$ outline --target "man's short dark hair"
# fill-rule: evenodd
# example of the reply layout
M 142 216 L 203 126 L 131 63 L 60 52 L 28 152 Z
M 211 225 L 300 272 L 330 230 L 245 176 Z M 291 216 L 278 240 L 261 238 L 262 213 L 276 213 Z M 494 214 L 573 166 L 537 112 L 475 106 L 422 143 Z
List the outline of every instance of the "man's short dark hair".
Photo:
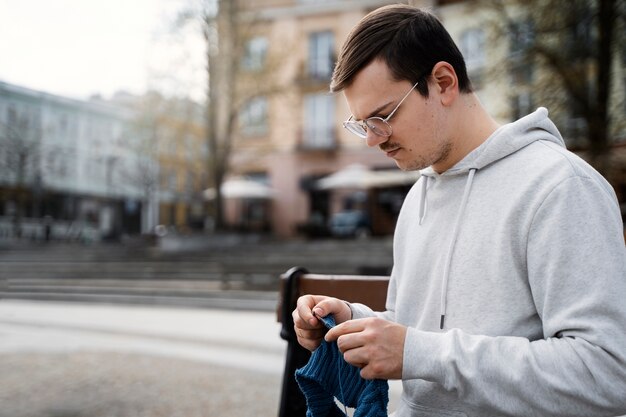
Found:
M 468 93 L 472 91 L 463 56 L 447 31 L 436 17 L 430 13 L 411 6 L 398 4 L 381 7 L 368 14 L 353 28 L 343 46 L 334 70 L 330 88 L 332 92 L 341 91 L 350 85 L 357 73 L 375 59 L 381 59 L 386 63 L 395 79 L 400 80 L 407 80 L 413 83 L 426 79 L 437 62 L 444 61 L 449 63 L 457 73 L 460 92 Z M 416 88 L 424 98 L 428 96 L 428 87 L 426 82 L 420 82 Z

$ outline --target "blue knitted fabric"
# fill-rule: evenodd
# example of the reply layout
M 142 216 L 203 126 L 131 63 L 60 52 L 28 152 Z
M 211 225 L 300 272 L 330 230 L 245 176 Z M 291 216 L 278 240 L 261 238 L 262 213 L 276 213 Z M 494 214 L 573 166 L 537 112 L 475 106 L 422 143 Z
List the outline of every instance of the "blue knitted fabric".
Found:
M 334 398 L 338 399 L 344 405 L 355 409 L 354 417 L 386 417 L 388 401 L 388 384 L 386 380 L 366 380 L 360 377 L 360 369 L 345 362 L 336 342 L 329 343 L 323 340 L 321 344 L 313 353 L 307 365 L 297 370 L 295 376 L 301 390 L 306 398 L 307 408 L 307 417 L 339 417 L 347 415 L 336 405 Z M 329 329 L 335 326 L 335 321 L 331 315 L 321 319 Z

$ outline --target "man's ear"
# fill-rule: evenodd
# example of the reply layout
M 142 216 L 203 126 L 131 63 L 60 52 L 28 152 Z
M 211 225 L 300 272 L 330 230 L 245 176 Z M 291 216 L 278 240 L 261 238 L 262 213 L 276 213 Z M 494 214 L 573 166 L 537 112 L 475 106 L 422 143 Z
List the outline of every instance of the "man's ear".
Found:
M 448 63 L 444 61 L 441 61 L 435 64 L 431 73 L 434 81 L 434 87 L 440 98 L 441 102 L 444 106 L 449 106 L 455 101 L 459 94 L 458 79 L 454 68 Z

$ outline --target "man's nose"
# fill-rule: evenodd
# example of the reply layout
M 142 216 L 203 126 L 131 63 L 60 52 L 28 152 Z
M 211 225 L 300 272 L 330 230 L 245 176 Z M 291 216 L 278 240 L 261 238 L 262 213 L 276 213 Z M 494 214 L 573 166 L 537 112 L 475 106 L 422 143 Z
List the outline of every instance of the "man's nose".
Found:
M 383 136 L 375 134 L 371 129 L 367 130 L 366 142 L 369 148 L 370 147 L 376 147 L 385 142 L 388 140 L 388 137 Z

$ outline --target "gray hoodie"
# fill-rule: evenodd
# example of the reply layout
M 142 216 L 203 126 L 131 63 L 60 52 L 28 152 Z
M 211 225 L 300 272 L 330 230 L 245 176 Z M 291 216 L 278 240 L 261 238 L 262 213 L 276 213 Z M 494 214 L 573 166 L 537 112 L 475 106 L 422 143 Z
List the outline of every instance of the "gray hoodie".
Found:
M 403 359 L 403 397 L 394 416 L 613 416 L 626 413 L 626 255 L 620 211 L 613 189 L 592 167 L 564 148 L 563 140 L 543 107 L 534 113 L 502 127 L 455 166 L 440 175 L 428 168 L 409 192 L 399 216 L 394 241 L 394 263 L 385 312 L 376 313 L 361 304 L 351 304 L 354 319 L 376 315 L 408 326 Z

